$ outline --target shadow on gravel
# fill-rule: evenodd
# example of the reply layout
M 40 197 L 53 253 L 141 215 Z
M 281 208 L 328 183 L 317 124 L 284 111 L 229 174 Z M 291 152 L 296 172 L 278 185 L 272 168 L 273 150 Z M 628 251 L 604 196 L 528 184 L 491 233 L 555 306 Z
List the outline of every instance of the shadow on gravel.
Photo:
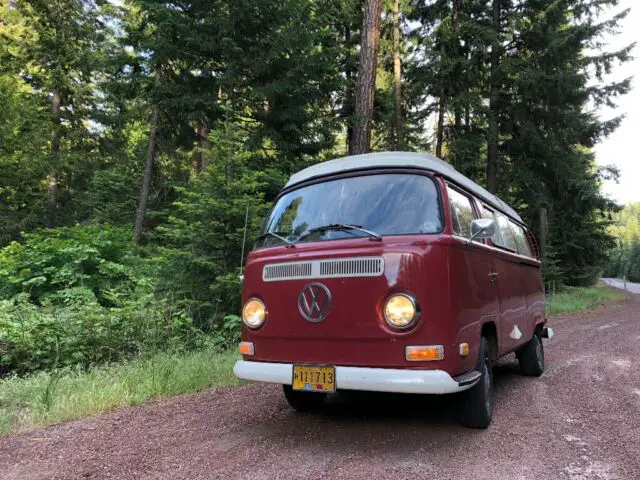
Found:
M 301 413 L 291 410 L 283 398 L 281 408 L 286 412 L 285 416 L 253 426 L 252 433 L 265 442 L 275 445 L 286 445 L 291 456 L 306 455 L 310 453 L 349 456 L 366 455 L 376 459 L 407 455 L 407 448 L 432 453 L 446 447 L 450 439 L 460 436 L 466 429 L 458 423 L 455 406 L 459 400 L 451 396 L 427 396 L 404 394 L 390 394 L 367 392 L 342 392 L 328 399 L 321 411 Z M 479 430 L 470 434 L 480 434 Z
M 514 385 L 522 381 L 531 380 L 531 377 L 524 377 L 520 370 L 519 365 L 514 354 L 498 361 L 498 363 L 494 365 L 494 391 L 499 400 L 504 389 Z
M 329 399 L 321 414 L 338 421 L 347 420 L 368 423 L 389 423 L 400 424 L 409 422 L 413 424 L 417 421 L 426 424 L 444 424 L 457 423 L 456 407 L 460 400 L 458 395 L 431 395 L 393 394 L 368 392 L 344 391 Z
M 420 437 L 423 446 L 429 446 L 430 451 L 444 446 L 444 441 L 458 439 L 462 435 L 466 438 L 485 435 L 486 431 L 470 429 L 461 426 L 459 420 L 460 403 L 464 394 L 441 395 L 390 394 L 384 393 L 343 391 L 330 397 L 320 412 L 298 414 L 290 409 L 282 397 L 280 408 L 288 413 L 277 421 L 268 421 L 255 426 L 263 438 L 268 438 L 272 441 L 285 440 L 294 444 L 296 449 L 305 448 L 336 451 L 340 449 L 340 445 L 368 445 L 367 450 L 401 451 L 406 448 L 406 440 Z M 509 402 L 510 388 L 527 379 L 520 374 L 515 358 L 500 361 L 494 368 L 495 404 L 496 411 L 502 410 L 502 402 Z
M 459 406 L 464 397 L 465 393 L 450 395 L 391 394 L 385 393 L 348 391 L 342 391 L 329 399 L 322 412 L 324 416 L 337 419 L 348 419 L 353 421 L 376 422 L 414 423 L 417 421 L 424 424 L 457 424 Z M 508 401 L 505 390 L 521 381 L 527 381 L 520 372 L 516 359 L 507 358 L 502 360 L 494 366 L 494 400 L 499 408 L 501 401 Z

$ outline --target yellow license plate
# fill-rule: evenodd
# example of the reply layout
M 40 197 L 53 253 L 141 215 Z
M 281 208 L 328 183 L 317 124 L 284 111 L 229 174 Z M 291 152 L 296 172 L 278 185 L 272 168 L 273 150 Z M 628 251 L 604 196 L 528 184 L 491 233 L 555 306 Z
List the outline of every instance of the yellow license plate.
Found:
M 293 365 L 293 379 L 292 386 L 293 390 L 300 390 L 312 392 L 334 392 L 336 388 L 335 385 L 335 367 L 330 366 Z

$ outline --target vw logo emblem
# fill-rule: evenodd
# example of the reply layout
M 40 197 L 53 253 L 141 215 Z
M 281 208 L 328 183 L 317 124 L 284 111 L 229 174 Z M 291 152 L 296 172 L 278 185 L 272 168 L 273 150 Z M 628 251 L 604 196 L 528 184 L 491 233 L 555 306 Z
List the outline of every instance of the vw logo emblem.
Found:
M 298 298 L 298 309 L 303 318 L 310 322 L 319 322 L 325 319 L 331 311 L 332 307 L 331 294 L 328 288 L 324 285 L 320 283 L 310 283 L 304 287 Z

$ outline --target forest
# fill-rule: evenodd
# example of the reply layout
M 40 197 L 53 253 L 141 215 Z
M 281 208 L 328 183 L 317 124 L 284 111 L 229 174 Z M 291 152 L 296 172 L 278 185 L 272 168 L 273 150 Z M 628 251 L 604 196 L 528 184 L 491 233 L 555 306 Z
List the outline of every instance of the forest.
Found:
M 620 252 L 640 251 L 615 240 L 620 207 L 600 192 L 601 181 L 620 175 L 614 167 L 596 167 L 593 147 L 618 127 L 623 118 L 600 118 L 598 108 L 615 106 L 632 87 L 632 79 L 610 82 L 608 75 L 633 54 L 633 44 L 612 52 L 604 38 L 615 33 L 627 12 L 616 8 L 617 0 L 173 0 L 0 0 L 0 374 L 110 363 L 155 351 L 186 351 L 213 345 L 221 350 L 235 344 L 239 336 L 240 266 L 272 201 L 292 173 L 312 164 L 348 154 L 392 150 L 432 152 L 515 207 L 544 243 L 544 275 L 547 282 L 570 286 L 591 286 L 605 268 L 621 273 Z M 245 217 L 248 221 L 247 246 L 243 249 Z
M 614 247 L 608 251 L 608 257 L 603 274 L 607 277 L 624 278 L 632 282 L 640 282 L 640 203 L 630 203 L 613 216 L 614 221 L 609 228 L 609 232 L 614 238 L 616 243 Z

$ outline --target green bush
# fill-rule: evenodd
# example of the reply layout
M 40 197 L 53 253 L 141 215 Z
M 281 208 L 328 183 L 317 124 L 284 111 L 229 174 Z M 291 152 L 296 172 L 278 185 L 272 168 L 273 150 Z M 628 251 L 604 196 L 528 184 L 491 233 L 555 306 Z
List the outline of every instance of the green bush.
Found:
M 85 225 L 72 227 L 52 229 L 43 232 L 24 234 L 22 242 L 13 242 L 0 251 L 0 299 L 8 299 L 21 293 L 26 293 L 34 304 L 41 305 L 48 300 L 57 303 L 65 304 L 65 293 L 76 287 L 83 287 L 92 291 L 99 303 L 106 306 L 117 305 L 119 297 L 126 297 L 131 294 L 140 278 L 140 272 L 136 270 L 140 263 L 133 252 L 133 245 L 130 229 L 119 228 L 108 225 Z
M 133 245 L 129 231 L 107 225 L 88 225 L 68 228 L 51 229 L 44 233 L 26 235 L 23 242 L 14 242 L 0 251 L 0 373 L 14 372 L 19 373 L 70 366 L 85 367 L 158 351 L 173 352 L 198 348 L 206 344 L 227 345 L 239 329 L 226 321 L 212 336 L 195 327 L 187 309 L 178 307 L 169 294 L 160 296 L 156 292 L 158 264 L 163 261 L 144 252 Z
M 142 354 L 164 351 L 173 352 L 201 347 L 214 341 L 193 326 L 191 319 L 183 313 L 171 311 L 167 303 L 152 296 L 142 296 L 121 308 L 101 306 L 88 288 L 75 287 L 64 292 L 66 299 L 63 305 L 48 303 L 40 307 L 30 302 L 26 294 L 20 294 L 9 300 L 0 300 L 0 371 L 20 373 L 45 369 L 73 366 L 87 367 L 99 364 L 112 362 Z

